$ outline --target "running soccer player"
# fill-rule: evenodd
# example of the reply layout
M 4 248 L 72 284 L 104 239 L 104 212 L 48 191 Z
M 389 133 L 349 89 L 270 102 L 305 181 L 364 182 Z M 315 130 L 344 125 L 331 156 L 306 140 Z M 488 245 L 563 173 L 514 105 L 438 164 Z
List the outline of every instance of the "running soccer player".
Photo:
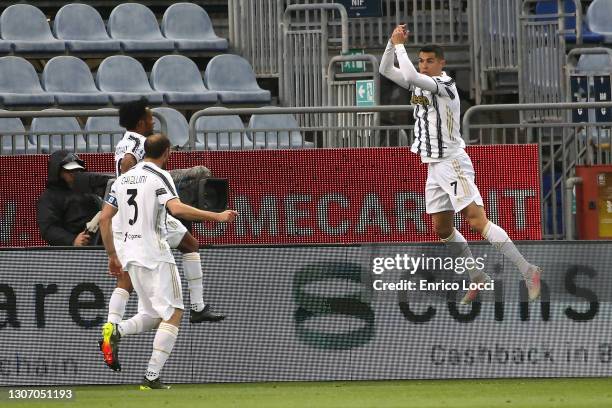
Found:
M 160 379 L 160 373 L 175 344 L 183 312 L 181 281 L 168 243 L 167 210 L 187 220 L 201 221 L 232 222 L 238 214 L 232 210 L 216 213 L 196 209 L 181 202 L 177 195 L 175 185 L 169 173 L 164 170 L 170 154 L 170 142 L 164 135 L 154 134 L 144 141 L 145 158 L 131 169 L 118 177 L 112 186 L 101 214 L 100 225 L 102 239 L 109 258 L 109 271 L 119 278 L 127 272 L 139 298 L 139 312 L 130 319 L 117 323 L 107 323 L 104 327 L 105 338 L 115 365 L 119 368 L 118 345 L 121 338 L 157 328 L 153 343 L 153 351 L 140 389 L 169 389 Z M 119 219 L 124 235 L 121 259 L 117 252 L 111 224 L 115 218 Z
M 199 252 L 199 243 L 187 230 L 181 222 L 169 214 L 167 223 L 168 229 L 168 242 L 171 248 L 177 248 L 183 255 L 182 259 L 184 273 L 188 284 L 191 305 L 190 318 L 190 323 L 197 323 L 205 321 L 219 321 L 225 319 L 224 315 L 213 312 L 209 306 L 203 302 L 203 276 Z M 119 110 L 120 125 L 127 129 L 123 137 L 116 146 L 115 155 L 115 168 L 117 177 L 126 172 L 144 158 L 144 144 L 147 136 L 153 132 L 153 118 L 151 112 L 147 107 L 147 99 L 142 99 L 122 105 Z M 117 277 L 117 286 L 113 292 L 109 301 L 108 322 L 117 324 L 122 320 L 130 294 L 133 290 L 129 275 L 125 274 Z M 120 258 L 122 253 L 121 248 L 125 232 L 117 219 L 115 219 L 112 226 Z M 106 347 L 103 339 L 100 347 Z
M 422 162 L 428 164 L 428 174 L 425 188 L 426 212 L 431 215 L 435 232 L 455 257 L 473 258 L 465 238 L 454 227 L 454 214 L 460 211 L 472 228 L 477 231 L 518 268 L 526 284 L 530 301 L 537 299 L 540 294 L 541 269 L 525 260 L 503 229 L 489 220 L 486 215 L 482 198 L 474 181 L 474 170 L 471 160 L 464 150 L 465 144 L 460 133 L 460 103 L 455 81 L 444 72 L 445 61 L 443 50 L 437 45 L 421 47 L 418 58 L 419 73 L 408 58 L 404 45 L 409 37 L 405 25 L 399 25 L 394 30 L 382 58 L 379 71 L 383 75 L 413 93 L 410 103 L 414 105 L 415 139 L 410 151 L 421 156 Z M 468 272 L 471 282 L 482 283 L 490 281 L 490 277 L 482 270 L 473 269 Z M 461 300 L 461 304 L 469 304 L 477 298 L 479 289 L 470 289 Z M 399 68 L 394 66 L 394 54 L 398 57 Z

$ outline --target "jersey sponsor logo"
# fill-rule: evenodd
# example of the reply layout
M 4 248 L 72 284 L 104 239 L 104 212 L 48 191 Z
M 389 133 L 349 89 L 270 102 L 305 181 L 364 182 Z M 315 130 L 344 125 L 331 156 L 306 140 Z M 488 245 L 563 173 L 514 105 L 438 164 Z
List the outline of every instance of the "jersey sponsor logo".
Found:
M 128 239 L 132 240 L 137 239 L 142 239 L 142 235 L 138 234 L 131 234 L 126 232 L 124 235 L 124 241 L 125 243 Z
M 413 95 L 411 99 L 411 104 L 416 105 L 429 106 L 430 103 L 429 99 L 425 96 L 421 96 Z

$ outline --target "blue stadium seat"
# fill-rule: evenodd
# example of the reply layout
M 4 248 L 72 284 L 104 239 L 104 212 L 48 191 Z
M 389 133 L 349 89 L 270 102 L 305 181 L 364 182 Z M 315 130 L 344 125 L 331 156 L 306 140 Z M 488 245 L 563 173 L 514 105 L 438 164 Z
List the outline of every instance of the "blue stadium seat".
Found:
M 53 37 L 46 16 L 37 8 L 28 4 L 14 4 L 5 9 L 0 16 L 0 38 L 11 43 L 15 53 L 63 53 L 65 50 L 65 43 Z
M 25 154 L 29 153 L 30 154 L 36 153 L 36 148 L 30 141 L 25 133 L 25 129 L 22 122 L 19 118 L 0 118 L 0 137 L 3 141 L 0 145 L 0 155 Z M 8 112 L 4 110 L 0 110 L 3 113 Z
M 114 152 L 117 144 L 121 139 L 125 133 L 126 129 L 120 126 L 118 116 L 104 116 L 100 117 L 89 117 L 85 123 L 84 130 L 86 132 L 85 137 L 89 144 L 88 151 L 107 152 Z
M 167 130 L 167 135 L 170 141 L 173 146 L 185 147 L 189 140 L 189 125 L 185 117 L 181 113 L 174 109 L 166 107 L 159 107 L 151 109 L 155 112 L 159 113 L 166 120 Z M 154 127 L 155 131 L 161 131 L 161 126 L 159 120 L 154 117 Z
M 260 103 L 269 103 L 271 100 L 271 95 L 269 91 L 261 89 L 257 83 L 254 71 L 249 63 L 243 58 L 236 55 L 225 54 L 216 56 L 208 63 L 204 74 L 205 84 L 209 90 L 217 92 L 222 103 L 233 104 Z
M 89 5 L 73 3 L 63 6 L 57 13 L 54 20 L 54 29 L 55 35 L 66 43 L 66 46 L 71 53 L 115 53 L 121 50 L 120 42 L 109 38 L 104 22 L 98 11 Z
M 557 4 L 557 0 L 544 0 L 538 2 L 536 5 L 536 14 L 556 14 L 558 9 Z M 603 40 L 603 36 L 595 33 L 590 30 L 587 21 L 583 19 L 582 30 L 582 38 L 584 43 L 598 43 Z M 576 29 L 576 17 L 565 17 L 565 29 Z M 576 8 L 573 0 L 565 0 L 565 13 L 576 13 Z M 574 43 L 576 42 L 576 34 L 565 34 L 566 41 Z
M 612 43 L 612 3 L 608 0 L 594 0 L 589 6 L 587 12 L 587 19 L 593 32 L 594 32 L 603 36 L 606 43 Z
M 261 148 L 274 149 L 299 148 L 314 148 L 313 142 L 305 142 L 299 129 L 299 125 L 295 119 L 291 114 L 253 114 L 249 122 L 248 128 L 253 129 L 262 129 L 262 131 L 251 131 L 247 133 L 250 139 L 254 141 L 256 145 Z M 274 129 L 297 129 L 295 130 L 276 130 Z
M 119 104 L 134 100 L 144 96 L 153 104 L 161 104 L 163 100 L 163 94 L 153 91 L 149 83 L 146 72 L 140 63 L 132 57 L 117 55 L 111 56 L 103 60 L 98 69 L 96 77 L 96 81 L 99 89 L 104 93 L 108 94 L 113 104 Z
M 119 5 L 112 10 L 108 22 L 108 32 L 113 39 L 120 40 L 123 50 L 129 52 L 172 52 L 175 48 L 175 41 L 169 40 L 162 36 L 158 23 L 152 11 L 145 6 L 137 3 L 126 3 Z
M 246 138 L 244 131 L 244 124 L 238 115 L 224 115 L 222 116 L 202 116 L 197 119 L 195 125 L 197 141 L 196 146 L 197 149 L 223 150 L 236 149 L 252 149 L 257 147 L 253 145 L 253 142 Z M 211 107 L 206 109 L 206 111 L 217 110 L 229 110 L 224 107 Z M 231 133 L 226 131 L 231 129 L 240 130 Z
M 91 73 L 89 68 L 85 62 L 73 56 L 59 56 L 53 58 L 45 65 L 42 76 L 43 85 L 46 91 L 54 96 L 57 104 L 63 106 L 69 105 L 70 106 L 82 105 L 93 106 L 103 106 L 109 104 L 109 97 L 99 91 L 96 87 Z
M 53 95 L 46 93 L 41 86 L 38 76 L 34 68 L 29 62 L 22 58 L 13 56 L 7 56 L 5 57 L 0 57 L 0 102 L 5 106 L 50 106 L 54 104 L 54 99 Z
M 196 64 L 187 57 L 179 55 L 166 55 L 157 60 L 152 69 L 151 74 L 151 84 L 154 90 L 159 92 L 163 92 L 165 101 L 170 105 L 181 104 L 215 104 L 218 99 L 217 93 L 209 91 L 204 85 L 201 74 Z
M 161 28 L 162 32 L 166 38 L 174 40 L 179 51 L 227 51 L 228 47 L 228 41 L 217 36 L 214 31 L 211 20 L 205 10 L 197 4 L 189 3 L 178 3 L 170 6 L 164 14 L 162 21 Z
M 74 117 L 37 117 L 32 120 L 30 131 L 31 135 L 30 141 L 34 144 L 37 145 L 42 153 L 49 153 L 61 149 L 81 152 L 85 152 L 85 142 L 80 125 Z M 62 111 L 55 109 L 48 109 L 47 111 Z M 76 150 L 75 147 L 75 139 L 76 141 Z

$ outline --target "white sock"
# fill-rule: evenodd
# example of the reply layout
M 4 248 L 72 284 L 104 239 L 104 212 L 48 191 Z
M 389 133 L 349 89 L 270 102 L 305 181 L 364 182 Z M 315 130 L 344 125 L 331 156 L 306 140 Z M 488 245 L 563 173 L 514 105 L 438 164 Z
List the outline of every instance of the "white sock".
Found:
M 178 334 L 178 327 L 172 325 L 163 321 L 159 326 L 153 342 L 153 351 L 146 372 L 146 378 L 150 380 L 154 380 L 159 377 L 160 373 L 172 350 L 176 341 Z
M 447 247 L 454 258 L 473 258 L 473 256 L 466 240 L 462 234 L 456 229 L 454 229 L 450 236 L 441 240 Z M 475 268 L 471 268 L 467 270 L 471 281 L 474 282 L 482 282 L 490 278 L 482 271 Z
M 132 335 L 145 332 L 151 330 L 155 328 L 160 324 L 161 320 L 160 318 L 154 318 L 142 313 L 139 313 L 129 319 L 123 321 L 118 324 L 118 330 L 121 336 Z
M 187 279 L 190 296 L 191 309 L 199 312 L 204 308 L 203 293 L 203 275 L 199 252 L 189 253 L 183 254 L 183 267 L 185 278 Z
M 489 221 L 483 232 L 483 237 L 489 241 L 493 246 L 517 267 L 524 278 L 526 278 L 530 269 L 532 266 L 520 253 L 505 231 L 500 227 Z
M 130 294 L 124 289 L 116 287 L 114 290 L 109 301 L 109 308 L 107 321 L 111 323 L 117 324 L 122 321 L 126 306 L 129 299 Z

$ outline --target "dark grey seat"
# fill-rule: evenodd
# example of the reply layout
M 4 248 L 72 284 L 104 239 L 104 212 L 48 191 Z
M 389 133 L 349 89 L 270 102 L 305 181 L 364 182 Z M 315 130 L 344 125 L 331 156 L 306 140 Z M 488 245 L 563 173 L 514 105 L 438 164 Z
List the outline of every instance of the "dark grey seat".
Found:
M 242 121 L 238 115 L 228 115 L 218 116 L 202 116 L 197 119 L 195 125 L 197 141 L 196 148 L 201 149 L 201 148 L 213 150 L 248 149 L 259 148 L 258 146 L 254 146 L 252 141 L 248 140 L 243 130 L 244 126 Z M 224 110 L 229 111 L 226 107 L 211 107 L 206 109 L 206 111 L 217 110 Z M 230 132 L 227 130 L 235 130 Z
M 81 128 L 75 117 L 37 117 L 32 120 L 30 131 L 31 135 L 31 142 L 39 147 L 41 153 L 49 153 L 61 149 L 72 151 L 84 152 L 86 147 Z M 56 109 L 49 109 L 48 111 L 61 111 Z
M 62 53 L 66 50 L 64 42 L 56 39 L 52 34 L 46 16 L 37 8 L 28 4 L 14 4 L 5 9 L 0 17 L 0 37 L 4 40 L 10 42 L 15 53 Z
M 108 22 L 108 31 L 112 39 L 120 40 L 122 49 L 128 52 L 172 52 L 175 48 L 175 41 L 169 40 L 162 36 L 158 23 L 152 11 L 145 6 L 137 3 L 126 3 L 121 4 L 114 8 L 110 15 Z
M 163 92 L 166 103 L 173 105 L 176 104 L 214 104 L 218 101 L 217 93 L 209 91 L 204 85 L 201 74 L 196 64 L 187 57 L 179 55 L 164 56 L 157 60 L 152 69 L 151 74 L 151 84 L 154 89 L 159 92 Z
M 268 103 L 271 101 L 271 95 L 269 91 L 261 89 L 257 83 L 254 71 L 249 63 L 243 58 L 236 55 L 225 54 L 216 56 L 209 62 L 206 68 L 204 76 L 206 86 L 209 90 L 217 92 L 222 103 L 233 104 Z
M 2 141 L 0 144 L 0 155 L 25 154 L 31 154 L 36 153 L 36 148 L 30 141 L 25 133 L 25 129 L 22 122 L 19 118 L 0 118 L 0 137 Z M 0 112 L 6 112 L 8 111 L 0 110 Z
M 166 38 L 174 40 L 179 51 L 227 51 L 228 47 L 228 42 L 225 38 L 218 37 L 214 31 L 211 20 L 206 12 L 201 6 L 191 3 L 177 3 L 170 6 L 165 12 L 162 20 L 161 29 L 163 34 Z
M 121 50 L 120 42 L 109 37 L 104 23 L 98 11 L 89 5 L 75 3 L 63 6 L 57 13 L 54 20 L 54 29 L 55 35 L 66 43 L 66 46 L 71 53 L 115 53 Z
M 126 129 L 120 126 L 118 116 L 105 116 L 101 117 L 89 117 L 84 125 L 85 137 L 89 144 L 88 151 L 107 152 L 114 152 L 117 144 L 121 139 L 125 133 Z
M 106 58 L 99 66 L 96 77 L 96 82 L 99 89 L 104 93 L 108 94 L 113 104 L 119 104 L 138 99 L 143 96 L 147 98 L 150 103 L 157 104 L 161 104 L 163 100 L 163 94 L 154 91 L 150 85 L 145 71 L 141 64 L 132 57 L 119 55 Z
M 166 122 L 167 128 L 167 135 L 170 141 L 173 146 L 185 147 L 189 140 L 189 125 L 184 115 L 172 108 L 164 107 L 158 107 L 151 110 L 162 115 Z M 161 126 L 159 120 L 154 117 L 154 127 L 155 131 L 161 131 Z
M 42 77 L 43 86 L 48 93 L 53 94 L 58 105 L 65 106 L 85 105 L 90 106 L 103 106 L 109 104 L 109 97 L 101 92 L 96 88 L 94 80 L 87 64 L 78 58 L 71 56 L 59 56 L 51 59 L 45 66 Z
M 274 149 L 301 148 L 314 148 L 313 142 L 305 142 L 303 137 L 299 129 L 299 125 L 295 119 L 291 114 L 252 114 L 248 127 L 251 129 L 262 129 L 262 131 L 251 131 L 247 133 L 250 139 L 254 141 L 256 145 L 261 148 Z M 275 130 L 277 129 L 292 129 L 290 130 Z
M 5 106 L 51 106 L 55 103 L 53 95 L 46 93 L 41 86 L 39 79 L 33 66 L 27 61 L 21 57 L 9 56 L 4 57 L 0 57 L 0 102 Z

